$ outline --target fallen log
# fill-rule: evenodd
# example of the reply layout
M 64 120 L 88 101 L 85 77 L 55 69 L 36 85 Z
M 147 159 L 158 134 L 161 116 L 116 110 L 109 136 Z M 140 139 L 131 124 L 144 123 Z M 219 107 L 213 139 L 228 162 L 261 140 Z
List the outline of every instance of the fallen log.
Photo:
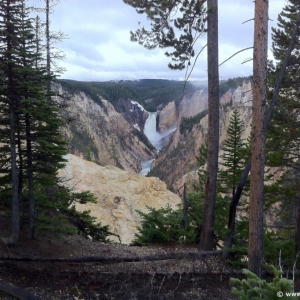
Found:
M 39 300 L 40 298 L 36 296 L 29 293 L 23 289 L 20 288 L 12 284 L 6 282 L 2 280 L 0 280 L 0 291 L 4 292 L 7 294 L 17 298 L 21 300 Z
M 213 251 L 209 251 L 187 252 L 180 252 L 176 253 L 176 252 L 164 254 L 158 254 L 145 256 L 123 257 L 111 257 L 91 256 L 83 257 L 61 258 L 51 258 L 29 257 L 14 257 L 4 256 L 0 257 L 0 260 L 5 261 L 28 262 L 44 262 L 67 263 L 86 263 L 90 262 L 109 263 L 131 262 L 148 261 L 155 261 L 175 259 L 201 259 L 202 257 L 220 255 L 222 254 L 222 250 L 217 250 Z

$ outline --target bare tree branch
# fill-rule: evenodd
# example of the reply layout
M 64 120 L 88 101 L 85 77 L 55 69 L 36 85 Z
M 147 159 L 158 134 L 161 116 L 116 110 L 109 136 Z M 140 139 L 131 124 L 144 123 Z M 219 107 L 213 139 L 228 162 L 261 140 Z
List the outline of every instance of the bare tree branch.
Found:
M 220 64 L 219 63 L 219 67 L 229 60 L 236 55 L 244 51 L 251 49 L 253 49 L 253 46 L 246 48 L 239 51 L 235 53 L 227 59 Z

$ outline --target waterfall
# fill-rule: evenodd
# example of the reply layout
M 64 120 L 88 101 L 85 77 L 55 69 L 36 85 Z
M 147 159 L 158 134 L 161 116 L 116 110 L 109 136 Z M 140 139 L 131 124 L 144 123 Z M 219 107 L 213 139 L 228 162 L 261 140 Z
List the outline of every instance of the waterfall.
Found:
M 147 137 L 148 139 L 157 150 L 161 150 L 166 139 L 176 128 L 171 129 L 166 132 L 162 134 L 158 133 L 156 128 L 157 112 L 149 112 L 149 116 L 146 120 L 144 127 L 144 133 Z M 151 168 L 151 164 L 153 160 L 153 159 L 150 160 L 141 162 L 142 164 L 142 170 L 139 174 L 145 175 L 149 172 Z
M 157 112 L 149 112 L 149 115 L 147 119 L 146 120 L 144 128 L 144 133 L 156 149 L 160 150 L 162 147 L 160 140 L 161 140 L 162 136 L 157 132 L 156 127 Z
M 157 133 L 156 126 L 157 112 L 149 112 L 149 116 L 146 120 L 144 128 L 144 133 L 147 137 L 149 140 L 157 150 L 161 150 L 166 139 L 170 134 L 176 130 L 176 128 L 174 128 L 170 129 L 162 134 L 158 132 Z

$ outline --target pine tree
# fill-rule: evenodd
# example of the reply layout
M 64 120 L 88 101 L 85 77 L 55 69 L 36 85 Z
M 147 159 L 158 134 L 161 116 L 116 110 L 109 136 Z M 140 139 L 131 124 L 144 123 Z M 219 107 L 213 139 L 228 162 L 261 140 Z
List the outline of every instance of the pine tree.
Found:
M 225 228 L 226 220 L 228 223 L 226 233 L 226 235 L 221 237 L 224 238 L 224 251 L 223 256 L 227 258 L 228 250 L 232 247 L 236 224 L 236 216 L 237 206 L 231 207 L 231 201 L 236 192 L 236 187 L 242 174 L 246 160 L 248 156 L 249 149 L 247 150 L 246 144 L 242 138 L 243 129 L 241 120 L 240 119 L 240 113 L 234 108 L 227 131 L 227 138 L 222 149 L 223 151 L 220 164 L 224 167 L 219 172 L 219 192 L 224 195 L 219 195 L 217 205 L 223 207 L 223 211 L 218 214 L 218 222 L 216 222 L 219 227 L 222 226 Z M 244 229 L 245 221 L 241 215 L 241 220 L 239 223 L 240 227 Z M 239 204 L 241 210 L 245 210 L 245 203 L 241 202 Z M 246 233 L 238 232 L 241 234 Z
M 208 131 L 208 145 L 207 168 L 205 187 L 205 197 L 203 217 L 203 223 L 199 245 L 199 249 L 204 250 L 213 250 L 214 240 L 214 234 L 213 230 L 215 218 L 215 205 L 217 190 L 218 154 L 219 156 L 219 80 L 218 51 L 218 0 L 207 0 L 207 32 L 208 48 L 207 52 L 208 70 Z
M 8 102 L 10 121 L 8 126 L 3 131 L 3 136 L 10 134 L 10 139 L 4 139 L 10 146 L 11 164 L 6 163 L 7 152 L 2 152 L 2 160 L 5 167 L 4 171 L 7 176 L 0 179 L 6 184 L 5 193 L 11 186 L 13 209 L 13 230 L 14 236 L 8 242 L 14 242 L 18 240 L 19 216 L 19 202 L 21 198 L 27 201 L 29 209 L 30 237 L 34 237 L 34 205 L 35 201 L 34 194 L 38 189 L 33 186 L 38 185 L 40 194 L 47 187 L 57 184 L 56 174 L 58 169 L 63 166 L 65 150 L 65 146 L 59 130 L 61 123 L 59 116 L 59 109 L 46 100 L 53 94 L 47 90 L 48 82 L 54 78 L 49 77 L 46 68 L 38 67 L 37 61 L 41 59 L 40 54 L 36 52 L 36 42 L 31 21 L 27 16 L 27 11 L 24 0 L 2 2 L 0 6 L 1 17 L 0 38 L 7 41 L 0 54 L 3 73 L 3 85 L 8 87 L 1 90 L 1 106 L 4 112 Z M 6 151 L 8 146 L 4 144 L 1 150 Z M 28 187 L 23 186 L 26 180 Z M 9 121 L 3 117 L 2 121 Z M 10 173 L 12 179 L 9 181 Z
M 278 101 L 280 88 L 288 65 L 289 60 L 297 42 L 299 26 L 300 26 L 300 12 L 298 12 L 296 21 L 294 25 L 294 28 L 291 34 L 289 43 L 287 46 L 286 52 L 284 56 L 284 59 L 275 77 L 276 79 L 270 83 L 272 92 L 271 101 L 266 114 L 265 119 L 265 124 L 262 133 L 265 134 L 268 127 L 272 118 L 275 107 L 278 105 Z M 248 175 L 250 171 L 251 165 L 251 156 L 250 156 L 245 166 L 244 170 L 237 187 L 235 195 L 232 199 L 231 206 L 234 207 L 237 205 L 240 199 L 242 191 L 246 183 Z
M 299 1 L 295 0 L 288 0 L 282 11 L 278 17 L 277 24 L 278 28 L 272 28 L 272 49 L 274 57 L 278 62 L 277 68 L 281 65 L 285 54 L 289 44 L 290 38 L 297 20 L 297 15 L 300 10 L 300 5 Z M 300 70 L 299 60 L 300 56 L 300 34 L 298 28 L 298 32 L 295 45 L 291 55 L 286 73 L 283 87 L 287 87 L 288 88 L 292 86 L 295 87 L 296 85 L 299 89 L 300 83 L 299 84 Z
M 19 44 L 19 40 L 18 36 L 19 30 L 19 11 L 18 1 L 3 0 L 0 4 L 0 55 L 0 68 L 2 72 L 1 85 L 3 87 L 1 90 L 0 100 L 3 104 L 3 107 L 7 106 L 8 116 L 8 122 L 3 126 L 7 126 L 8 131 L 7 132 L 8 136 L 6 140 L 8 143 L 9 153 L 4 154 L 4 157 L 10 156 L 10 164 L 9 173 L 11 188 L 12 221 L 12 228 L 11 235 L 7 240 L 8 243 L 15 243 L 19 237 L 19 180 L 18 176 L 19 170 L 17 164 L 17 148 L 16 137 L 17 129 L 16 127 L 18 98 L 16 92 L 15 86 L 17 82 L 17 79 L 15 75 L 17 67 L 18 59 L 15 54 L 14 51 Z
M 298 29 L 293 50 L 290 57 L 280 93 L 279 103 L 268 131 L 267 140 L 267 150 L 268 148 L 267 165 L 281 169 L 282 176 L 275 184 L 266 186 L 268 203 L 281 202 L 282 209 L 279 215 L 283 216 L 283 212 L 289 210 L 295 211 L 294 217 L 289 214 L 289 220 L 296 219 L 295 242 L 295 253 L 300 252 L 300 198 L 299 177 L 299 164 L 300 160 L 299 153 L 300 138 L 299 119 L 299 115 L 300 103 L 299 99 L 300 93 L 300 66 L 299 62 L 300 56 L 300 31 L 299 20 L 296 24 L 300 12 L 300 3 L 296 0 L 288 0 L 278 18 L 278 28 L 272 28 L 272 36 L 273 42 L 272 47 L 274 56 L 277 61 L 276 65 L 270 72 L 270 81 L 277 75 L 278 71 L 282 64 L 285 53 L 289 45 L 289 41 L 295 26 L 298 23 Z M 294 200 L 295 208 L 288 204 L 289 199 Z
M 167 57 L 171 57 L 172 61 L 168 66 L 172 69 L 177 69 L 181 70 L 190 66 L 192 59 L 195 55 L 194 46 L 198 38 L 206 31 L 208 35 L 207 51 L 208 57 L 208 96 L 209 100 L 208 109 L 208 150 L 207 169 L 205 185 L 205 203 L 203 217 L 203 223 L 199 248 L 203 250 L 212 250 L 214 243 L 214 234 L 212 229 L 214 225 L 214 215 L 216 192 L 218 164 L 219 134 L 219 83 L 218 60 L 218 0 L 209 0 L 205 1 L 201 0 L 168 1 L 124 0 L 124 2 L 136 8 L 138 13 L 146 13 L 151 22 L 151 30 L 149 31 L 144 28 L 138 29 L 135 33 L 131 32 L 131 40 L 139 43 L 149 49 L 153 49 L 157 47 L 166 48 L 174 48 L 173 52 L 166 52 Z M 170 15 L 180 10 L 181 14 L 176 18 L 170 18 Z M 178 38 L 175 32 L 181 32 Z M 207 8 L 203 5 L 207 1 Z M 204 27 L 207 23 L 207 29 Z
M 224 146 L 222 147 L 223 153 L 221 156 L 221 160 L 220 164 L 224 167 L 219 173 L 219 179 L 221 183 L 222 189 L 223 192 L 228 193 L 228 191 L 232 197 L 235 193 L 237 184 L 241 176 L 244 164 L 245 164 L 245 143 L 241 137 L 243 130 L 239 112 L 235 108 L 233 111 L 233 115 L 231 116 L 229 125 L 227 129 L 227 138 L 224 143 Z

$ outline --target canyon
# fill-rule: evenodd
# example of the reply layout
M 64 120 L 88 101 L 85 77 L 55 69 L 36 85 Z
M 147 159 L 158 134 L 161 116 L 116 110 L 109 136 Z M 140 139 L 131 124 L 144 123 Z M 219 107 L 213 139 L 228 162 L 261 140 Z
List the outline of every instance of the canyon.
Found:
M 188 97 L 184 97 L 177 109 L 175 105 L 169 103 L 159 114 L 159 120 L 158 129 L 163 128 L 163 131 L 169 129 L 164 124 L 171 124 L 170 126 L 176 126 L 176 129 L 156 158 L 152 163 L 152 168 L 149 175 L 158 177 L 165 182 L 170 190 L 177 192 L 187 180 L 189 182 L 188 186 L 192 187 L 196 181 L 198 168 L 196 161 L 196 157 L 198 154 L 198 150 L 206 141 L 208 129 L 208 117 L 206 113 L 207 105 L 207 93 L 202 90 L 196 92 Z M 230 89 L 220 97 L 220 155 L 222 152 L 222 146 L 227 136 L 227 130 L 232 113 L 235 109 L 239 112 L 243 126 L 243 133 L 242 138 L 247 139 L 250 134 L 251 126 L 252 86 L 250 81 L 244 81 L 241 85 L 234 89 Z M 190 126 L 183 126 L 186 121 L 192 122 Z M 174 112 L 170 112 L 171 107 L 175 107 Z
M 122 244 L 130 244 L 133 240 L 137 227 L 141 224 L 141 220 L 136 210 L 147 212 L 147 206 L 156 208 L 160 208 L 170 204 L 174 209 L 181 201 L 179 196 L 182 192 L 181 188 L 186 182 L 191 190 L 193 185 L 197 180 L 197 173 L 198 167 L 196 161 L 199 147 L 205 142 L 207 134 L 207 109 L 208 101 L 206 88 L 202 88 L 185 94 L 180 101 L 176 100 L 158 104 L 155 111 L 146 111 L 142 105 L 133 99 L 123 97 L 119 97 L 113 101 L 109 101 L 99 94 L 97 99 L 92 99 L 86 92 L 78 91 L 70 94 L 70 100 L 72 104 L 69 108 L 69 116 L 75 116 L 76 120 L 66 125 L 63 129 L 64 136 L 68 142 L 69 152 L 66 165 L 60 176 L 68 179 L 66 183 L 77 191 L 89 190 L 97 197 L 97 204 L 76 205 L 78 210 L 90 210 L 92 215 L 103 225 L 109 225 L 111 231 L 120 236 Z M 251 107 L 252 99 L 251 84 L 250 80 L 244 80 L 239 86 L 227 90 L 220 98 L 220 150 L 226 137 L 226 133 L 230 118 L 235 108 L 239 111 L 243 125 L 243 138 L 247 139 L 251 128 Z M 146 103 L 154 102 L 155 98 L 145 99 Z M 117 241 L 117 237 L 111 236 L 112 241 Z M 63 90 L 63 85 L 58 88 Z
M 141 171 L 141 162 L 152 158 L 156 153 L 155 148 L 150 144 L 146 138 L 141 138 L 142 133 L 140 127 L 143 128 L 143 123 L 149 114 L 141 110 L 140 105 L 127 100 L 119 103 L 126 103 L 129 111 L 133 111 L 130 114 L 132 123 L 126 120 L 121 112 L 116 111 L 113 105 L 105 99 L 101 99 L 102 106 L 96 103 L 82 91 L 71 95 L 70 104 L 68 109 L 68 113 L 74 120 L 66 125 L 63 129 L 63 133 L 68 145 L 68 152 L 83 158 L 97 163 L 100 165 L 114 165 L 124 170 L 136 173 Z M 138 117 L 134 117 L 135 113 Z

